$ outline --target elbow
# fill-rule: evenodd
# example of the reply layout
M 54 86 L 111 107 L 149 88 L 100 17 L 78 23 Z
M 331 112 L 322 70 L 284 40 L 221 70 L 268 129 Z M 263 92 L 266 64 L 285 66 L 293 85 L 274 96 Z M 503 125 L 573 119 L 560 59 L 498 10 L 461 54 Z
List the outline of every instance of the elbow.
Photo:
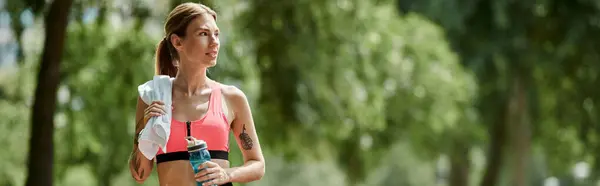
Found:
M 246 183 L 257 181 L 261 180 L 265 174 L 265 165 L 264 160 L 252 160 L 248 162 L 243 167 L 239 167 L 242 169 L 235 169 L 231 170 L 233 171 L 230 176 L 231 182 Z
M 262 179 L 265 173 L 265 165 L 264 160 L 260 162 L 261 166 L 258 172 L 257 179 L 258 180 Z
M 257 163 L 259 164 L 258 169 L 256 172 L 255 179 L 252 181 L 257 181 L 262 179 L 265 173 L 265 165 L 264 160 Z

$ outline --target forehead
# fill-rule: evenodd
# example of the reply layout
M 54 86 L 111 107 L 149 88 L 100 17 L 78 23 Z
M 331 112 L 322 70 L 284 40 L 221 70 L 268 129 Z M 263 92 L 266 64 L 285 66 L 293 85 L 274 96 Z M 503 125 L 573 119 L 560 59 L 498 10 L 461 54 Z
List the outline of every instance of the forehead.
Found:
M 191 21 L 189 27 L 188 25 L 188 30 L 206 29 L 211 30 L 218 30 L 218 27 L 214 18 L 210 14 L 206 13 L 205 13 L 198 16 Z

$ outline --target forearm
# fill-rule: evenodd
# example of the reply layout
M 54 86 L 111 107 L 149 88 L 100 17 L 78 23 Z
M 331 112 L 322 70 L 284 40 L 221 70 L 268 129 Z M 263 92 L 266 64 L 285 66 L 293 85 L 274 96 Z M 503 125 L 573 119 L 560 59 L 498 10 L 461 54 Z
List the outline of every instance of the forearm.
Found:
M 139 168 L 143 166 L 148 164 L 152 164 L 152 160 L 149 160 L 145 158 L 140 158 L 139 154 L 141 153 L 138 148 L 138 142 L 139 132 L 141 131 L 143 118 L 136 122 L 136 128 L 133 141 L 133 147 L 129 160 L 129 166 L 131 171 L 137 173 L 141 173 Z
M 145 126 L 147 117 L 144 117 L 146 109 L 149 107 L 138 97 L 136 112 L 135 117 L 136 122 L 135 123 L 135 130 L 133 138 L 133 148 L 130 155 L 128 165 L 129 163 L 129 169 L 133 178 L 139 183 L 143 183 L 145 179 L 149 176 L 153 168 L 153 160 L 149 160 L 144 156 L 141 153 L 138 149 L 138 137 L 140 132 Z
M 140 170 L 140 167 L 151 167 L 153 161 L 143 157 L 140 153 L 141 153 L 138 149 L 137 145 L 134 145 L 134 149 L 133 149 L 129 159 L 129 165 L 130 171 L 143 175 L 143 170 Z
M 230 178 L 230 182 L 243 183 L 259 180 L 263 177 L 265 171 L 264 162 L 263 162 L 256 160 L 249 160 L 242 166 L 238 167 L 234 167 L 226 169 L 226 171 L 228 174 Z
M 136 123 L 134 132 L 134 136 L 133 143 L 137 150 L 138 140 L 139 136 L 142 129 L 145 127 L 146 121 L 144 118 L 141 118 L 136 121 Z

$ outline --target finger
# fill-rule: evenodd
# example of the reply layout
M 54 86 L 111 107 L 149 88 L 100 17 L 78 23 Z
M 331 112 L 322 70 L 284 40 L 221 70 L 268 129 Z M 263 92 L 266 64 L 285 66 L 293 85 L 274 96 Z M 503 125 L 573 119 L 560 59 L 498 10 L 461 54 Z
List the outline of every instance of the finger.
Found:
M 218 168 L 205 168 L 207 169 L 203 169 L 196 174 L 195 177 L 196 179 L 201 178 L 207 175 L 210 175 L 218 172 Z
M 137 180 L 141 180 L 140 179 L 139 175 L 137 171 L 131 171 L 131 175 L 133 179 L 134 177 L 134 180 L 139 181 Z
M 150 113 L 150 111 L 152 107 L 147 107 L 144 111 L 144 116 L 148 116 Z
M 139 172 L 139 176 L 140 180 L 144 180 L 143 179 L 145 176 L 144 171 L 145 173 L 145 169 L 141 168 L 137 171 Z
M 201 170 L 209 167 L 207 165 L 205 161 L 204 163 L 203 163 L 198 166 L 198 170 Z M 191 141 L 191 136 L 190 139 Z
M 145 118 L 146 117 L 150 117 L 155 115 L 154 114 L 162 115 L 166 114 L 159 110 L 149 110 L 148 112 L 144 113 Z
M 207 161 L 203 163 L 199 166 L 207 168 L 219 167 L 219 165 L 211 161 Z
M 202 184 L 204 185 L 201 186 L 212 186 L 216 184 L 214 180 L 209 181 Z
M 167 113 L 163 110 L 164 109 L 159 108 L 153 108 L 149 109 L 148 113 L 153 113 L 151 112 L 163 114 Z
M 208 174 L 208 170 L 206 169 L 199 169 L 200 171 L 194 175 L 195 179 L 197 179 L 201 178 L 206 175 Z
M 149 107 L 147 112 L 160 112 L 165 111 L 163 109 L 157 106 L 158 107 Z
M 146 177 L 145 179 L 144 175 L 140 175 L 140 176 L 135 178 L 135 181 L 140 184 L 141 184 L 145 181 Z
M 160 106 L 159 108 L 162 112 L 162 114 L 166 114 L 166 111 L 165 106 Z
M 208 181 L 204 183 L 203 182 L 203 186 L 208 186 L 221 185 L 226 183 L 221 179 L 217 177 L 219 176 L 215 176 L 215 178 L 209 178 L 212 179 Z
M 163 113 L 159 112 L 150 112 L 146 115 L 149 117 L 156 116 L 165 115 Z
M 157 116 L 159 116 L 162 114 L 152 112 L 151 113 L 145 114 L 144 119 L 146 123 L 151 117 Z
M 153 101 L 152 104 L 155 104 L 164 105 L 164 102 L 163 102 L 159 100 L 155 100 L 157 101 Z
M 213 173 L 211 174 L 209 174 L 200 178 L 197 178 L 196 181 L 198 182 L 209 181 L 203 184 L 210 184 L 208 185 L 215 184 L 213 183 L 217 180 L 215 179 L 218 178 L 219 174 Z
M 212 174 L 218 172 L 218 169 L 216 168 L 200 168 L 200 171 L 199 172 L 195 174 L 195 178 L 201 178 L 207 175 Z
M 147 107 L 144 109 L 144 113 L 146 113 L 153 109 L 154 108 L 158 108 L 164 110 L 163 108 L 164 106 L 159 104 L 153 103 L 151 104 Z
M 166 111 L 164 106 L 162 106 L 156 105 L 158 106 L 154 106 L 152 109 L 152 111 L 159 112 L 163 114 L 166 114 Z
M 131 175 L 133 179 L 137 182 L 143 181 L 143 180 L 140 174 L 139 175 L 139 171 L 131 171 Z
M 196 177 L 195 176 L 195 180 L 198 182 L 201 182 L 208 181 L 213 178 L 210 177 L 212 177 L 216 174 L 207 174 L 202 176 Z
M 132 174 L 135 179 L 137 180 L 141 180 L 142 174 L 140 174 L 140 162 L 138 160 L 137 153 L 133 154 L 133 159 L 131 161 L 133 162 L 131 162 L 133 166 L 133 170 L 134 170 Z

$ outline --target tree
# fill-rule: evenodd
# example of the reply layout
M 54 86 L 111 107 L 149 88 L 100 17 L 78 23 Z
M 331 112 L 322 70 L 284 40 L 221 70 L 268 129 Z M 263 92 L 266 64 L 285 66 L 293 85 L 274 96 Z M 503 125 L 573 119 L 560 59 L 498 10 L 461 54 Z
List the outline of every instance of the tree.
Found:
M 595 16 L 600 10 L 593 1 L 491 1 L 487 0 L 469 1 L 424 1 L 398 0 L 398 6 L 401 12 L 420 12 L 444 27 L 455 51 L 461 55 L 463 64 L 477 73 L 478 83 L 482 87 L 479 96 L 479 109 L 488 128 L 491 142 L 489 146 L 487 170 L 481 185 L 497 185 L 502 163 L 513 170 L 511 185 L 528 185 L 527 174 L 529 152 L 534 142 L 546 144 L 557 141 L 558 136 L 537 128 L 554 128 L 560 130 L 583 130 L 597 127 L 588 115 L 575 114 L 567 108 L 559 105 L 585 102 L 585 99 L 591 99 L 590 91 L 574 93 L 572 90 L 586 89 L 592 79 L 588 73 L 584 73 L 586 77 L 574 77 L 573 72 L 596 66 L 591 64 L 598 54 L 594 49 L 599 40 L 596 34 L 598 30 Z M 569 157 L 570 161 L 558 160 L 558 156 L 550 156 L 548 163 L 553 165 L 552 174 L 564 174 L 567 164 L 582 156 L 570 150 L 569 154 L 559 157 Z M 582 133 L 580 142 L 590 147 L 597 147 L 596 143 L 589 134 Z M 550 104 L 543 103 L 557 94 L 572 96 Z M 576 118 L 582 125 L 561 125 L 567 117 L 571 121 Z M 511 156 L 505 157 L 507 148 L 513 152 Z M 555 145 L 542 147 L 546 150 L 555 149 Z M 546 153 L 555 155 L 556 149 Z M 577 112 L 582 112 L 582 107 L 576 107 Z M 567 82 L 569 88 L 564 88 L 563 82 Z M 505 164 L 505 158 L 514 160 Z
M 251 38 L 256 38 L 252 43 L 260 84 L 257 108 L 258 130 L 262 132 L 261 141 L 276 152 L 284 152 L 288 160 L 311 157 L 322 157 L 333 154 L 341 168 L 346 171 L 348 183 L 354 185 L 360 183 L 366 175 L 378 165 L 381 155 L 387 152 L 391 145 L 402 139 L 414 141 L 414 145 L 426 147 L 418 150 L 429 160 L 436 158 L 439 152 L 450 153 L 446 137 L 462 142 L 473 139 L 472 131 L 457 132 L 472 125 L 475 119 L 467 117 L 470 110 L 470 96 L 474 88 L 469 76 L 456 62 L 456 58 L 445 45 L 439 29 L 415 15 L 398 18 L 392 9 L 385 7 L 390 2 L 346 1 L 340 4 L 334 1 L 305 1 L 294 4 L 278 1 L 258 0 L 252 2 L 249 11 L 243 16 L 247 19 L 242 27 L 249 29 Z M 273 8 L 266 10 L 259 7 L 268 4 Z
M 32 110 L 31 119 L 31 132 L 29 148 L 28 174 L 26 186 L 43 185 L 53 185 L 53 173 L 54 147 L 53 143 L 54 123 L 54 113 L 56 105 L 56 100 L 57 90 L 60 79 L 60 65 L 64 43 L 67 24 L 68 11 L 72 3 L 72 0 L 55 0 L 50 6 L 46 22 L 48 23 L 52 22 L 54 24 L 46 24 L 46 32 L 44 46 L 44 50 L 41 60 L 35 93 L 35 98 Z

